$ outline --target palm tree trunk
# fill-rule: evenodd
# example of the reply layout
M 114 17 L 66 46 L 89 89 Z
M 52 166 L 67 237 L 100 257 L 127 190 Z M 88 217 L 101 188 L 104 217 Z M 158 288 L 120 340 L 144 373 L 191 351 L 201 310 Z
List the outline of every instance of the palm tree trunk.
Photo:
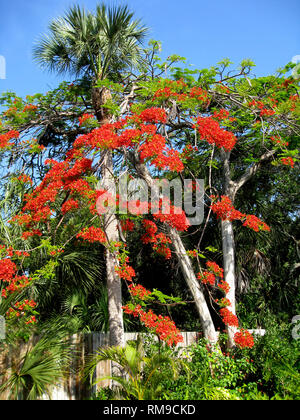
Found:
M 105 251 L 106 265 L 106 272 L 108 296 L 109 327 L 110 341 L 110 346 L 124 346 L 125 342 L 122 305 L 122 295 L 121 280 L 115 271 L 115 268 L 118 264 L 115 253 L 110 250 L 109 244 L 119 241 L 118 224 L 116 216 L 113 211 L 103 214 L 104 232 L 107 238 L 108 246 Z M 110 90 L 104 88 L 93 88 L 92 93 L 92 101 L 96 116 L 101 125 L 109 122 L 110 118 L 109 111 L 102 106 L 111 98 Z M 113 173 L 114 173 L 112 154 L 112 150 L 105 150 L 102 155 L 102 187 L 109 191 L 114 183 Z

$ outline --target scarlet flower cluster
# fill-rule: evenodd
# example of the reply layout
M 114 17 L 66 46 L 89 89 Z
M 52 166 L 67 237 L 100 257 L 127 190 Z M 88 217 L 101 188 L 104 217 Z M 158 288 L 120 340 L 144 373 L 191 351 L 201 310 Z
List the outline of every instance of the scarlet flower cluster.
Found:
M 165 109 L 152 107 L 146 109 L 139 114 L 135 114 L 120 121 L 113 123 L 105 124 L 100 127 L 93 130 L 88 134 L 82 135 L 76 139 L 73 146 L 74 150 L 79 150 L 84 147 L 91 149 L 117 149 L 121 147 L 133 147 L 136 143 L 140 143 L 139 150 L 141 160 L 149 159 L 151 163 L 161 170 L 168 169 L 172 171 L 181 172 L 184 168 L 179 152 L 175 150 L 166 147 L 166 139 L 157 132 L 157 128 L 155 124 L 161 123 L 165 123 L 167 119 Z M 121 131 L 126 125 L 133 124 L 137 126 L 136 128 L 129 128 Z
M 278 136 L 271 136 L 270 138 L 273 143 L 282 147 L 286 147 L 290 144 L 287 142 L 286 142 L 283 140 Z
M 94 118 L 94 115 L 85 113 L 86 114 L 84 114 L 80 117 L 79 118 L 79 124 L 80 126 L 86 121 L 90 119 Z
M 25 106 L 22 112 L 27 112 L 25 111 L 34 112 L 37 110 L 37 106 L 36 106 L 32 104 L 29 104 L 25 105 Z
M 291 111 L 295 111 L 296 110 L 296 106 L 299 101 L 299 96 L 298 94 L 294 94 L 289 97 L 289 102 L 290 100 L 291 105 L 290 107 Z
M 256 107 L 256 108 L 260 109 L 260 115 L 263 116 L 270 116 L 276 113 L 275 112 L 273 109 L 270 109 L 266 108 L 265 104 L 261 101 L 255 100 L 253 100 L 248 103 L 248 106 L 252 107 Z
M 176 345 L 180 342 L 182 342 L 183 338 L 180 332 L 177 328 L 172 320 L 167 316 L 164 317 L 160 315 L 158 317 L 151 309 L 147 312 L 142 309 L 140 305 L 133 307 L 130 305 L 126 305 L 123 307 L 124 313 L 131 314 L 136 317 L 139 317 L 141 322 L 148 328 L 158 335 L 160 339 L 166 342 L 169 346 Z
M 166 139 L 162 136 L 160 134 L 156 134 L 152 136 L 147 138 L 145 142 L 141 145 L 139 149 L 140 155 L 140 159 L 143 161 L 148 158 L 152 158 L 158 156 L 160 156 L 165 148 L 166 143 Z
M 184 166 L 180 156 L 180 153 L 176 150 L 170 149 L 166 147 L 166 148 L 152 160 L 152 164 L 157 168 L 161 170 L 165 170 L 168 169 L 171 171 L 178 172 L 178 173 L 183 171 L 184 170 Z
M 153 249 L 160 255 L 164 256 L 166 259 L 170 259 L 171 257 L 171 251 L 167 244 L 170 244 L 171 242 L 170 238 L 167 237 L 164 233 L 160 232 L 160 233 L 156 235 L 156 243 L 153 244 Z
M 1 296 L 5 298 L 7 298 L 8 294 L 11 294 L 19 291 L 25 288 L 30 285 L 30 278 L 29 280 L 27 276 L 18 276 L 16 275 L 7 282 L 9 283 L 3 290 L 2 288 Z
M 69 212 L 74 209 L 78 208 L 79 206 L 79 205 L 78 201 L 73 199 L 69 199 L 62 205 L 61 210 L 62 214 L 65 214 Z
M 190 223 L 184 212 L 181 208 L 172 205 L 168 199 L 164 198 L 159 200 L 159 202 L 153 203 L 153 217 L 158 220 L 169 225 L 179 231 L 185 231 L 190 227 Z
M 105 124 L 100 127 L 93 130 L 88 134 L 82 135 L 77 138 L 73 144 L 74 150 L 78 150 L 85 146 L 87 148 L 94 149 L 92 148 L 99 149 L 115 149 L 120 146 L 119 141 L 119 137 L 116 132 L 116 123 L 114 124 Z
M 29 324 L 35 324 L 37 321 L 35 316 L 33 315 L 24 323 Z
M 25 300 L 18 302 L 17 301 L 12 309 L 12 307 L 8 310 L 6 314 L 8 318 L 9 319 L 14 318 L 14 317 L 19 318 L 21 317 L 27 319 L 27 321 L 25 321 L 25 324 L 33 324 L 37 322 L 35 315 L 31 315 L 29 318 L 25 318 L 28 316 L 27 312 L 32 312 L 32 311 L 36 306 L 37 305 L 35 301 L 26 299 Z
M 30 308 L 34 308 L 38 305 L 37 304 L 34 300 L 31 299 L 31 300 L 26 299 L 20 302 L 17 302 L 13 305 L 20 311 L 22 311 L 28 307 Z
M 166 113 L 164 109 L 152 107 L 153 108 L 148 108 L 143 111 L 139 114 L 139 118 L 144 122 L 153 123 L 166 123 L 167 119 Z
M 122 265 L 118 266 L 115 267 L 115 271 L 119 276 L 121 278 L 129 282 L 132 282 L 132 278 L 135 277 L 136 274 L 134 269 L 125 262 Z
M 204 271 L 203 273 L 198 273 L 197 278 L 204 284 L 210 284 L 212 286 L 216 285 L 215 284 L 215 275 L 212 273 L 208 271 Z
M 220 307 L 224 307 L 231 306 L 231 303 L 229 299 L 225 297 L 219 300 L 217 298 L 215 301 L 217 302 Z
M 52 159 L 47 159 L 44 163 L 52 166 L 45 176 L 42 182 L 29 194 L 24 195 L 26 202 L 21 213 L 16 216 L 11 220 L 31 229 L 23 233 L 22 238 L 27 240 L 29 236 L 42 235 L 39 230 L 33 228 L 36 223 L 46 221 L 52 215 L 51 204 L 55 202 L 56 198 L 60 192 L 66 191 L 68 193 L 80 195 L 89 199 L 93 200 L 93 190 L 85 180 L 80 178 L 85 174 L 91 170 L 91 160 L 80 156 L 72 165 L 72 159 L 67 158 L 65 161 L 59 162 Z M 78 201 L 71 197 L 62 206 L 62 213 L 64 214 L 79 207 Z
M 212 204 L 211 207 L 212 211 L 216 214 L 217 218 L 219 218 L 222 220 L 230 220 L 230 221 L 242 219 L 245 215 L 234 208 L 231 201 L 229 197 L 223 195 L 220 200 Z M 213 195 L 211 198 L 215 198 Z
M 77 238 L 81 238 L 91 243 L 97 242 L 104 243 L 106 242 L 106 238 L 105 234 L 101 228 L 92 226 L 91 227 L 85 228 L 76 235 Z
M 19 132 L 14 130 L 11 130 L 6 133 L 1 135 L 0 136 L 0 149 L 2 149 L 10 146 L 14 143 L 10 143 L 8 142 L 12 139 L 17 139 L 19 136 Z
M 117 147 L 127 147 L 127 148 L 131 147 L 140 140 L 142 133 L 143 135 L 143 130 L 135 129 L 126 129 L 119 135 L 117 143 Z M 156 126 L 155 129 L 156 131 Z
M 242 225 L 250 228 L 257 232 L 258 232 L 261 230 L 266 231 L 270 231 L 270 227 L 265 223 L 255 216 L 253 215 L 246 215 L 246 219 L 244 223 Z
M 146 232 L 141 238 L 141 239 L 144 244 L 151 243 L 155 243 L 156 241 L 156 237 L 155 235 L 158 229 L 155 223 L 149 220 L 145 219 L 142 222 L 143 225 Z
M 216 276 L 223 278 L 223 269 L 219 267 L 220 266 L 216 263 L 211 261 L 207 261 L 206 264 L 208 270 L 207 270 L 202 273 L 198 273 L 198 274 L 197 278 L 204 284 L 208 284 L 212 286 L 216 285 L 215 284 Z
M 233 149 L 237 140 L 233 133 L 227 131 L 223 129 L 219 126 L 218 122 L 211 117 L 199 117 L 196 123 L 196 127 L 201 139 L 206 140 L 210 144 L 214 144 L 218 147 L 223 148 L 229 151 Z
M 161 88 L 156 91 L 153 96 L 153 100 L 157 99 L 158 98 L 167 99 L 171 97 L 175 97 L 178 95 L 177 93 L 172 91 L 170 87 L 163 87 L 165 88 Z
M 38 229 L 34 229 L 30 231 L 26 231 L 22 233 L 21 237 L 23 240 L 27 240 L 29 237 L 38 236 L 42 236 L 42 232 Z
M 16 250 L 11 247 L 6 248 L 4 245 L 0 245 L 0 255 L 4 256 L 13 257 L 13 256 L 20 257 L 27 257 L 31 255 L 26 251 L 24 251 Z
M 16 264 L 10 259 L 4 259 L 0 260 L 0 280 L 7 281 L 11 280 L 11 279 L 15 274 L 17 270 Z
M 193 98 L 196 98 L 198 101 L 207 103 L 209 102 L 208 98 L 208 94 L 207 91 L 204 90 L 200 87 L 198 87 L 194 86 L 196 87 L 192 87 L 190 91 L 189 96 Z
M 139 150 L 140 154 L 140 158 L 142 162 L 146 159 L 150 159 L 152 164 L 161 170 L 170 169 L 168 170 L 179 172 L 183 171 L 184 167 L 179 152 L 170 148 L 166 147 L 166 139 L 159 134 L 154 134 L 147 137 L 144 142 L 140 145 Z
M 217 276 L 221 278 L 223 278 L 223 272 L 224 270 L 216 263 L 212 261 L 207 261 L 206 264 L 208 269 L 214 273 Z
M 158 229 L 155 223 L 149 220 L 144 219 L 142 223 L 145 229 L 146 233 L 141 236 L 141 241 L 146 244 L 150 243 L 155 251 L 159 254 L 163 256 L 167 259 L 171 259 L 171 251 L 168 246 L 171 242 L 170 238 L 168 238 L 163 232 L 156 234 Z
M 287 166 L 291 166 L 293 168 L 295 163 L 293 159 L 290 157 L 285 157 L 280 159 L 281 163 Z
M 49 255 L 53 256 L 54 258 L 54 256 L 59 255 L 65 251 L 62 249 L 57 249 L 55 250 L 51 250 L 49 253 Z
M 196 250 L 190 250 L 186 251 L 187 255 L 192 258 L 196 258 L 198 254 L 198 251 Z
M 133 231 L 135 226 L 134 222 L 132 220 L 126 219 L 127 220 L 122 220 L 120 221 L 121 227 L 123 232 L 129 231 Z
M 242 213 L 235 209 L 229 197 L 225 196 L 221 196 L 221 200 L 214 203 L 211 206 L 212 211 L 216 214 L 216 216 L 222 220 L 229 220 L 231 221 L 236 220 L 240 220 L 244 221 L 242 225 L 252 229 L 257 232 L 262 230 L 265 231 L 270 231 L 270 227 L 266 223 L 262 221 L 257 217 L 253 215 L 249 215 Z M 213 195 L 211 198 L 215 198 Z
M 185 82 L 181 79 L 176 81 L 168 80 L 164 80 L 163 83 L 165 86 L 159 89 L 154 93 L 153 97 L 153 101 L 157 99 L 167 100 L 168 99 L 173 98 L 177 101 L 182 101 L 186 99 L 188 95 L 182 92 L 187 86 Z
M 240 331 L 236 332 L 234 336 L 234 340 L 236 345 L 241 348 L 247 348 L 245 347 L 252 348 L 254 345 L 254 339 L 252 335 L 249 331 L 244 329 L 240 329 Z
M 143 287 L 142 285 L 136 285 L 130 284 L 129 287 L 129 291 L 131 295 L 131 296 L 136 297 L 141 300 L 145 300 L 147 297 L 147 296 L 151 295 L 151 292 Z
M 226 306 L 225 308 L 221 308 L 219 312 L 225 325 L 231 326 L 238 327 L 239 323 L 238 324 L 238 319 L 231 311 L 230 312 Z
M 156 133 L 157 128 L 154 124 L 161 122 L 166 122 L 166 114 L 164 110 L 160 108 L 148 108 L 138 115 L 136 114 L 121 121 L 111 124 L 105 124 L 100 127 L 93 130 L 89 134 L 78 137 L 74 143 L 74 149 L 79 149 L 83 147 L 101 149 L 117 149 L 121 147 L 132 147 L 136 143 L 143 141 L 139 149 L 141 160 L 152 159 L 152 163 L 159 169 L 169 169 L 175 171 L 183 171 L 183 166 L 178 151 L 166 148 L 166 141 L 164 137 Z M 139 128 L 129 128 L 120 133 L 116 132 L 124 127 L 126 123 L 132 123 L 137 124 Z
M 225 294 L 229 294 L 228 293 L 230 289 L 230 287 L 228 283 L 229 282 L 227 282 L 223 280 L 221 280 L 218 284 L 218 288 L 222 290 Z
M 219 121 L 220 121 L 224 120 L 229 119 L 229 111 L 225 109 L 219 109 L 221 110 L 214 111 L 213 116 L 213 118 Z
M 17 179 L 22 183 L 29 183 L 31 186 L 32 184 L 33 183 L 31 178 L 27 175 L 25 174 L 21 174 Z
M 11 294 L 24 288 L 28 286 L 30 282 L 27 276 L 21 276 L 17 275 L 17 268 L 15 263 L 9 258 L 5 258 L 0 260 L 0 280 L 8 284 L 2 289 L 1 296 L 7 298 L 8 294 Z

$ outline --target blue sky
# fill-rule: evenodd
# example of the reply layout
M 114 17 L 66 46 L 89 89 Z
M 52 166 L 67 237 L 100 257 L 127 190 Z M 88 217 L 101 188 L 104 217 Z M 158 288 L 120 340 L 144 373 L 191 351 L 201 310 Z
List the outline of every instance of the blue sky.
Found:
M 115 0 L 114 4 L 127 4 L 144 23 L 151 28 L 150 38 L 162 41 L 164 55 L 177 54 L 184 56 L 197 68 L 208 67 L 227 57 L 237 65 L 244 58 L 251 58 L 256 64 L 255 73 L 260 76 L 273 73 L 292 59 L 293 56 L 300 54 L 300 4 L 299 0 L 243 0 L 216 0 L 212 1 L 202 0 Z M 11 90 L 22 96 L 39 92 L 45 92 L 57 85 L 58 80 L 55 76 L 39 69 L 32 59 L 32 47 L 39 34 L 44 33 L 50 20 L 60 15 L 75 1 L 67 0 L 14 0 L 6 2 L 1 0 L 0 55 L 6 58 L 6 79 L 0 79 L 0 92 Z M 92 0 L 76 0 L 78 4 L 92 10 L 98 1 Z

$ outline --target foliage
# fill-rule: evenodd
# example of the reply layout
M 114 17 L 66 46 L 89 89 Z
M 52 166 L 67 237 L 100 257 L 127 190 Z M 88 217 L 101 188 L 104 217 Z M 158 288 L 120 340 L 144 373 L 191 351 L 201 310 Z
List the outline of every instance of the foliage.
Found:
M 11 365 L 8 372 L 2 372 L 3 380 L 0 388 L 0 392 L 8 391 L 9 399 L 28 399 L 35 400 L 47 395 L 51 398 L 51 387 L 55 386 L 64 378 L 70 358 L 70 343 L 65 339 L 56 330 L 55 334 L 42 336 L 37 339 L 33 337 L 26 345 L 26 350 L 24 354 L 20 353 L 20 348 L 18 347 L 23 341 L 15 341 L 12 347 L 4 347 L 3 352 L 8 351 L 11 353 Z M 24 344 L 21 348 L 24 348 Z
M 6 316 L 9 328 L 15 332 L 15 338 L 29 339 L 32 325 L 62 322 L 71 332 L 109 329 L 108 302 L 104 271 L 106 252 L 113 254 L 115 277 L 123 281 L 124 312 L 133 316 L 132 322 L 124 317 L 126 328 L 151 329 L 171 347 L 183 340 L 176 326 L 193 329 L 205 324 L 188 303 L 195 303 L 194 289 L 186 287 L 179 269 L 184 257 L 197 279 L 196 286 L 204 296 L 215 326 L 264 327 L 268 333 L 257 341 L 252 350 L 238 349 L 226 354 L 206 348 L 204 342 L 188 350 L 186 357 L 193 379 L 190 383 L 182 370 L 179 378 L 174 379 L 173 363 L 178 362 L 177 353 L 160 346 L 158 354 L 145 355 L 142 343 L 130 344 L 124 349 L 101 350 L 97 359 L 112 359 L 130 374 L 128 379 L 118 377 L 124 398 L 228 399 L 241 398 L 298 398 L 299 364 L 298 341 L 290 342 L 287 324 L 293 315 L 299 311 L 299 296 L 298 185 L 299 81 L 286 73 L 294 67 L 290 63 L 275 75 L 257 77 L 252 74 L 253 62 L 244 59 L 234 71 L 228 58 L 209 69 L 192 70 L 179 67 L 186 59 L 173 55 L 163 62 L 159 55 L 160 43 L 152 40 L 143 51 L 140 45 L 146 30 L 125 7 L 108 9 L 101 4 L 93 14 L 75 6 L 62 18 L 52 21 L 49 28 L 51 35 L 43 37 L 35 50 L 35 57 L 45 68 L 82 77 L 70 83 L 64 82 L 52 91 L 21 98 L 11 92 L 1 95 L 0 148 L 1 169 L 0 210 L 0 282 L 1 291 L 0 314 Z M 131 197 L 124 203 L 118 199 L 116 208 L 120 241 L 107 242 L 107 228 L 96 204 L 102 203 L 103 208 L 112 206 L 110 192 L 97 184 L 102 175 L 103 156 L 109 151 L 115 180 L 125 171 L 129 179 L 146 173 L 152 179 L 204 179 L 205 220 L 202 226 L 191 226 L 184 211 L 176 212 L 175 203 L 169 202 L 172 212 L 166 216 L 162 211 L 163 198 L 157 201 L 158 212 L 151 216 L 131 210 L 126 216 L 122 213 L 122 204 L 129 207 L 135 200 Z M 50 384 L 49 376 L 44 382 L 38 378 L 39 369 L 53 371 L 53 379 L 61 374 L 54 368 L 55 353 L 51 357 L 37 346 L 26 353 L 9 381 L 14 398 L 22 386 L 30 398 L 41 394 Z M 236 284 L 227 282 L 221 266 L 226 257 L 217 219 L 234 222 L 235 256 L 237 263 L 237 308 L 227 297 Z M 175 228 L 183 243 L 183 255 L 174 251 L 170 231 Z M 110 93 L 100 108 L 95 107 L 95 93 Z M 240 345 L 253 346 L 253 338 L 244 331 L 245 336 L 238 335 Z M 113 118 L 103 124 L 98 112 Z M 154 203 L 142 202 L 149 211 Z M 159 311 L 159 315 L 148 309 L 149 305 Z M 131 66 L 136 66 L 139 74 L 133 74 Z
M 114 363 L 113 369 L 120 373 L 100 378 L 99 381 L 106 379 L 110 379 L 119 384 L 121 389 L 117 386 L 115 390 L 119 398 L 142 400 L 153 400 L 158 399 L 163 393 L 162 378 L 168 376 L 173 379 L 178 377 L 180 371 L 184 368 L 188 374 L 188 369 L 184 361 L 173 354 L 170 350 L 162 349 L 157 353 L 146 355 L 142 339 L 138 338 L 136 341 L 127 343 L 125 348 L 114 347 L 105 349 L 100 349 L 87 365 L 86 370 L 86 376 L 92 377 L 93 373 L 98 362 L 105 360 L 109 360 Z
M 291 332 L 292 325 L 283 323 L 279 324 L 275 318 L 268 321 L 266 328 L 266 334 L 262 337 L 258 339 L 254 348 L 250 350 L 250 356 L 254 361 L 255 374 L 254 378 L 261 387 L 261 390 L 266 393 L 269 397 L 275 397 L 279 399 L 299 399 L 300 361 L 300 344 L 299 339 L 293 339 Z
M 185 358 L 191 373 L 190 382 L 183 374 L 175 381 L 166 381 L 164 384 L 164 389 L 169 390 L 164 393 L 164 398 L 180 400 L 183 399 L 192 400 L 223 399 L 241 399 L 236 391 L 237 387 L 242 384 L 253 370 L 253 365 L 249 359 L 243 355 L 236 357 L 234 352 L 227 353 L 223 353 L 219 350 L 212 351 L 207 342 L 202 339 L 195 345 L 191 346 L 184 350 L 181 356 Z

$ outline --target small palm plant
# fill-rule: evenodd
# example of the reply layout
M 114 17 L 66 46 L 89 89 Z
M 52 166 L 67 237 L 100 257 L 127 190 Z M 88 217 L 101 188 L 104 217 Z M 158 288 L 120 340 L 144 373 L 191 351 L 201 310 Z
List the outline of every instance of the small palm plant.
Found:
M 0 394 L 5 393 L 10 400 L 21 399 L 35 400 L 47 395 L 51 398 L 51 388 L 59 383 L 64 376 L 70 361 L 70 350 L 69 345 L 66 340 L 51 338 L 44 336 L 35 344 L 29 343 L 26 350 L 22 353 L 16 346 L 11 353 L 11 364 L 10 368 L 7 372 L 0 374 L 5 377 L 2 381 L 0 388 Z
M 109 379 L 118 385 L 113 389 L 117 399 L 144 400 L 154 400 L 159 399 L 162 395 L 163 391 L 161 383 L 167 376 L 171 376 L 175 380 L 184 368 L 189 378 L 189 368 L 185 362 L 170 352 L 166 351 L 161 351 L 148 357 L 146 356 L 143 342 L 139 337 L 137 340 L 128 342 L 125 347 L 111 347 L 104 349 L 100 349 L 91 359 L 88 363 L 85 370 L 85 377 L 90 378 L 91 382 L 98 362 L 110 360 L 112 364 L 113 375 L 109 376 L 104 376 L 96 380 L 94 385 L 105 379 Z

